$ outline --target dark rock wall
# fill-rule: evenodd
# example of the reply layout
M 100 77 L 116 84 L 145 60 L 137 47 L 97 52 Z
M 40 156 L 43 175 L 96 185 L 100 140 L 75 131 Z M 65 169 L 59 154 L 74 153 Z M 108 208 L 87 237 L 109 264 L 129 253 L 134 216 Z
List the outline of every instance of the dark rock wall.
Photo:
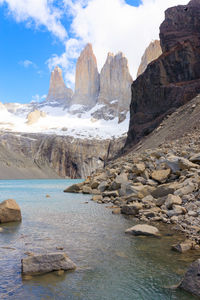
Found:
M 127 149 L 138 142 L 141 138 L 148 134 L 158 126 L 165 116 L 171 113 L 179 107 L 194 98 L 200 91 L 200 28 L 200 5 L 195 2 L 195 6 L 191 5 L 185 6 L 179 6 L 166 10 L 166 18 L 160 28 L 160 35 L 162 48 L 164 52 L 160 57 L 149 65 L 144 73 L 133 82 L 132 87 L 132 99 L 130 109 L 130 122 L 127 141 L 124 148 Z M 185 24 L 185 30 L 183 30 L 183 24 Z M 180 19 L 182 26 L 179 26 Z

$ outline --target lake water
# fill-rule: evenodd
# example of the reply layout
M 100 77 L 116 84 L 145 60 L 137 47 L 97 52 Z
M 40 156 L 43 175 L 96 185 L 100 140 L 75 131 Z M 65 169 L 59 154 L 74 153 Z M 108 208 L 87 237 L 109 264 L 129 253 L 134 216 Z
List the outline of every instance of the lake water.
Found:
M 4 230 L 0 235 L 0 299 L 29 300 L 43 299 L 82 300 L 158 300 L 172 299 L 191 300 L 197 299 L 182 291 L 174 290 L 169 287 L 179 282 L 188 265 L 198 254 L 194 252 L 193 257 L 176 253 L 170 250 L 171 245 L 176 241 L 178 237 L 165 236 L 165 232 L 161 231 L 164 236 L 160 239 L 152 238 L 134 237 L 123 232 L 137 222 L 133 219 L 120 215 L 112 215 L 111 210 L 104 205 L 99 205 L 89 200 L 91 196 L 62 193 L 65 188 L 78 180 L 11 180 L 9 181 L 0 181 L 0 201 L 10 198 L 15 199 L 21 207 L 23 219 L 22 224 L 8 224 L 3 226 Z M 59 277 L 53 273 L 35 277 L 27 282 L 21 278 L 21 258 L 26 257 L 25 252 L 30 251 L 35 253 L 56 252 L 56 247 L 63 247 L 65 251 L 78 267 L 75 272 L 66 273 Z M 46 194 L 50 194 L 50 198 L 46 198 Z

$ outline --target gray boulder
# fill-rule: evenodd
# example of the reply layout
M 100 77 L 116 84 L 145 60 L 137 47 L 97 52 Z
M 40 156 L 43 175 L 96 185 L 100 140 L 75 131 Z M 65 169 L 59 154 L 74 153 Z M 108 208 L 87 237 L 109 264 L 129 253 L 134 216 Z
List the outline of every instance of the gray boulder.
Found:
M 135 204 L 126 205 L 122 206 L 121 211 L 122 214 L 131 215 L 137 215 L 139 213 L 139 209 L 140 211 L 143 207 L 144 206 L 140 203 L 133 203 Z
M 76 193 L 80 192 L 80 186 L 77 184 L 73 184 L 73 185 L 65 189 L 64 192 L 69 193 Z
M 184 278 L 179 286 L 181 288 L 188 292 L 197 296 L 200 297 L 200 259 L 198 259 L 190 265 L 184 277 Z
M 54 271 L 63 270 L 67 271 L 68 270 L 72 270 L 76 269 L 76 265 L 71 261 L 65 253 L 53 253 L 51 254 L 47 254 L 32 256 L 22 259 L 21 263 L 22 265 L 22 274 L 25 275 L 37 275 L 47 273 Z

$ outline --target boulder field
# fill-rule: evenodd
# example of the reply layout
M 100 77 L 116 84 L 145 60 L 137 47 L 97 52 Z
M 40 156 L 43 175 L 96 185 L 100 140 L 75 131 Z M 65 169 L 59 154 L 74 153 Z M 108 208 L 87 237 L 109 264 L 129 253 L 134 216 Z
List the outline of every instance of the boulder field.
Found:
M 189 134 L 178 140 L 165 143 L 158 148 L 145 150 L 139 153 L 133 152 L 121 157 L 107 165 L 104 169 L 99 169 L 84 181 L 67 188 L 65 192 L 75 193 L 92 194 L 92 200 L 98 203 L 110 203 L 114 214 L 121 213 L 127 215 L 131 215 L 143 222 L 161 222 L 169 224 L 173 224 L 174 229 L 183 232 L 187 238 L 194 241 L 195 245 L 200 244 L 200 163 L 199 143 L 196 139 L 196 135 Z

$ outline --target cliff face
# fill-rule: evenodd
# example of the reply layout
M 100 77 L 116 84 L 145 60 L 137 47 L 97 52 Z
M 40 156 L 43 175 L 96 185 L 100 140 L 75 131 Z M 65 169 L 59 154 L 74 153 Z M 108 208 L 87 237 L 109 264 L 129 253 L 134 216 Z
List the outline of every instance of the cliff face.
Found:
M 161 24 L 160 29 L 160 35 L 161 45 L 163 52 L 169 51 L 171 48 L 177 44 L 177 40 L 180 43 L 190 39 L 191 44 L 195 47 L 200 47 L 200 36 L 199 32 L 200 32 L 199 28 L 200 18 L 200 4 L 198 0 L 191 0 L 189 4 L 185 6 L 181 5 L 167 9 L 165 13 L 165 21 Z
M 76 67 L 75 90 L 75 92 L 72 101 L 72 105 L 75 104 L 79 104 L 91 107 L 95 105 L 97 101 L 97 99 L 99 92 L 99 75 L 97 67 L 97 63 L 96 58 L 93 52 L 91 44 L 87 44 L 85 48 L 81 53 L 80 57 L 78 59 Z
M 47 96 L 46 101 L 51 102 L 55 101 L 61 104 L 63 104 L 69 106 L 73 93 L 73 92 L 71 89 L 67 88 L 64 82 L 62 75 L 62 70 L 57 66 L 52 72 L 51 74 L 50 85 L 49 91 Z
M 160 28 L 160 36 L 163 53 L 157 60 L 149 64 L 146 70 L 132 85 L 132 98 L 130 112 L 130 122 L 126 147 L 127 148 L 138 142 L 141 138 L 150 133 L 153 129 L 157 127 L 164 117 L 172 112 L 178 107 L 193 99 L 200 91 L 200 49 L 199 45 L 200 31 L 197 33 L 196 27 L 200 28 L 200 4 L 192 1 L 188 6 L 178 6 L 167 10 L 165 20 Z M 181 20 L 182 26 L 179 27 L 178 20 Z M 176 24 L 176 32 L 171 24 Z M 184 23 L 185 30 L 181 30 Z M 192 5 L 192 2 L 196 5 Z
M 158 40 L 152 41 L 145 51 L 144 55 L 142 57 L 140 65 L 137 73 L 137 77 L 143 73 L 146 69 L 149 63 L 156 59 L 162 54 L 162 50 L 160 45 L 160 41 Z
M 56 178 L 60 177 L 81 178 L 85 178 L 98 168 L 103 167 L 105 162 L 111 157 L 117 153 L 124 143 L 124 139 L 119 139 L 114 141 L 106 140 L 100 140 L 74 139 L 70 137 L 54 136 L 38 134 L 28 134 L 0 133 L 0 179 L 43 178 Z
M 109 53 L 106 62 L 101 71 L 100 76 L 100 92 L 98 100 L 99 103 L 109 104 L 113 102 L 117 102 L 117 110 L 128 110 L 130 105 L 131 97 L 131 90 L 132 78 L 129 72 L 128 62 L 125 56 L 121 52 L 116 55 Z

